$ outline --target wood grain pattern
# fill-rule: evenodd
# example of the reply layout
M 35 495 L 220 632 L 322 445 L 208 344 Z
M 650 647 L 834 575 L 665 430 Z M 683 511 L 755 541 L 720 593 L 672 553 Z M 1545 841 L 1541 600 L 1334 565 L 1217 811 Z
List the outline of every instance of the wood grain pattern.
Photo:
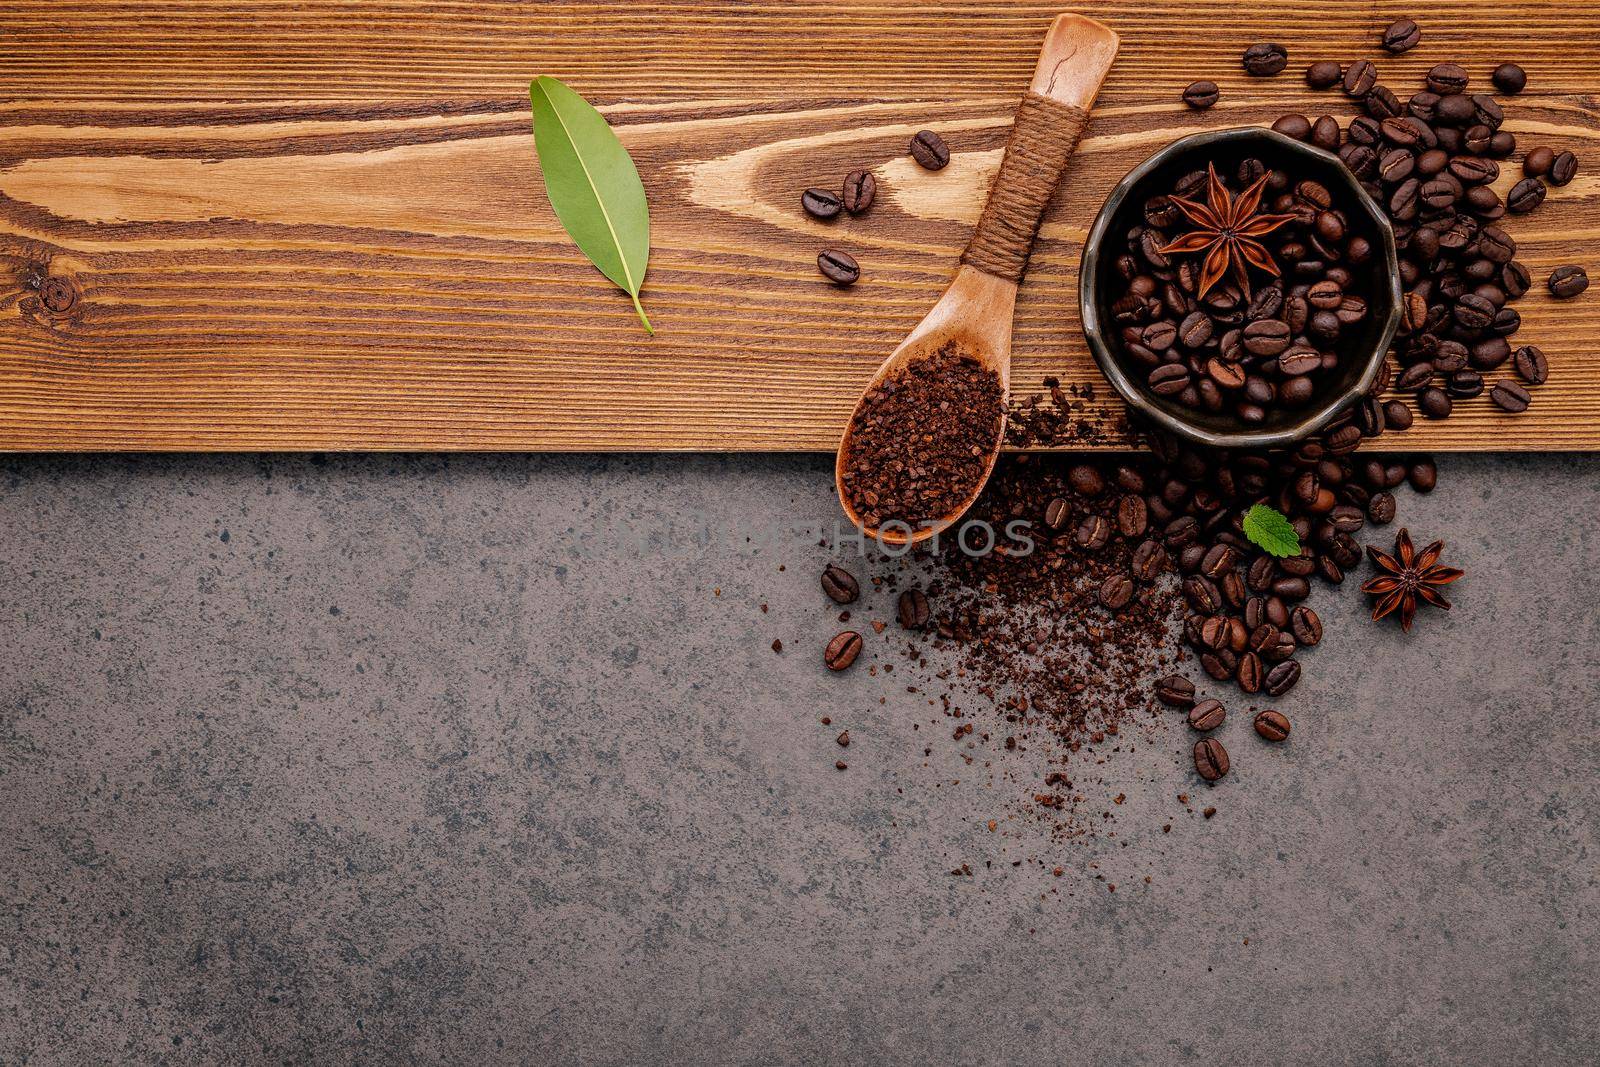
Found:
M 862 384 L 953 275 L 1054 6 L 1034 3 L 503 3 L 490 0 L 378 0 L 374 2 L 22 0 L 0 21 L 0 449 L 626 449 L 831 450 Z M 1047 374 L 1097 389 L 1083 413 L 1116 446 L 1120 413 L 1082 344 L 1074 300 L 1080 242 L 1105 192 L 1131 165 L 1171 138 L 1203 128 L 1265 122 L 1285 111 L 1349 113 L 1342 96 L 1306 91 L 1297 74 L 1313 58 L 1376 58 L 1386 83 L 1407 96 L 1432 62 L 1461 58 L 1477 78 L 1507 57 L 1525 63 L 1531 90 L 1507 108 L 1519 140 L 1575 149 L 1582 173 L 1512 229 L 1538 279 L 1562 261 L 1600 266 L 1600 5 L 1448 3 L 1424 22 L 1424 45 L 1405 57 L 1383 57 L 1373 42 L 1392 13 L 1362 4 L 1098 2 L 1077 8 L 1117 30 L 1124 46 L 1045 226 L 1018 304 L 1013 385 L 1021 392 Z M 541 192 L 529 128 L 527 81 L 539 73 L 561 77 L 606 112 L 637 161 L 652 201 L 654 250 L 644 298 L 659 335 L 646 338 L 626 301 L 570 247 Z M 1563 305 L 1536 291 L 1523 300 L 1524 338 L 1549 351 L 1554 372 L 1525 416 L 1502 417 L 1481 399 L 1396 441 L 1436 449 L 1600 447 L 1600 290 Z M 798 212 L 799 190 L 874 165 L 882 192 L 873 213 L 827 226 Z M 1279 40 L 1291 50 L 1291 71 L 1268 82 L 1243 77 L 1237 55 L 1253 40 Z M 813 257 L 831 243 L 861 259 L 865 279 L 845 293 L 820 283 Z M 903 152 L 911 132 L 938 128 L 957 153 L 945 172 L 925 174 Z M 1203 75 L 1222 84 L 1223 103 L 1198 115 L 1175 103 L 1183 83 Z

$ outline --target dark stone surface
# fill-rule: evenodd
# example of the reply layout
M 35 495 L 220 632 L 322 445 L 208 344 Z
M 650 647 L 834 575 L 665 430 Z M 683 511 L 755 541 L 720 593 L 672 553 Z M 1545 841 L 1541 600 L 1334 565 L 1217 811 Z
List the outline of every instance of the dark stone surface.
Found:
M 1592 457 L 1445 457 L 1439 492 L 1401 498 L 1401 518 L 1469 570 L 1451 614 L 1425 617 L 1411 638 L 1371 630 L 1354 589 L 1315 595 L 1330 635 L 1283 708 L 1295 729 L 1282 747 L 1258 741 L 1242 713 L 1223 726 L 1235 772 L 1211 791 L 1194 779 L 1179 718 L 1105 778 L 1128 797 L 1110 833 L 1061 844 L 1006 818 L 1015 785 L 973 771 L 896 676 L 865 670 L 891 656 L 886 634 L 842 677 L 820 669 L 820 646 L 838 626 L 816 582 L 825 553 L 805 534 L 758 549 L 737 531 L 791 519 L 830 526 L 836 514 L 826 458 L 10 458 L 0 461 L 0 1064 L 169 1063 L 923 1062 L 1580 1063 L 1600 1045 L 1597 860 L 1600 510 L 1600 470 Z M 893 601 L 867 592 L 858 616 L 892 620 Z M 1219 808 L 1209 822 L 1174 800 L 1184 790 Z

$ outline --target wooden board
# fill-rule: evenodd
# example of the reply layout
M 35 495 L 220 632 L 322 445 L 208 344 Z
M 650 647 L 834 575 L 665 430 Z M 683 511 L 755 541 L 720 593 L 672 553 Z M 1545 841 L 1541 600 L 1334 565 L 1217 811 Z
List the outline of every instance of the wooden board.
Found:
M 942 289 L 966 240 L 1054 5 L 1031 3 L 507 3 L 496 0 L 241 0 L 20 0 L 0 20 L 0 449 L 606 449 L 831 450 L 861 384 Z M 1445 3 L 1425 19 L 1423 46 L 1403 58 L 1383 57 L 1374 40 L 1395 10 L 1351 3 L 1138 1 L 1081 5 L 1120 33 L 1124 42 L 1081 151 L 1050 211 L 1018 308 L 1015 381 L 1021 390 L 1048 374 L 1099 387 L 1084 416 L 1114 428 L 1119 411 L 1083 346 L 1074 298 L 1081 239 L 1101 200 L 1119 175 L 1167 140 L 1198 129 L 1269 121 L 1284 111 L 1349 113 L 1342 95 L 1307 91 L 1298 75 L 1312 59 L 1376 58 L 1386 83 L 1406 97 L 1433 62 L 1462 58 L 1478 80 L 1507 57 L 1528 67 L 1531 90 L 1508 108 L 1519 140 L 1575 149 L 1582 174 L 1512 229 L 1539 280 L 1563 261 L 1600 267 L 1600 3 Z M 654 252 L 644 301 L 660 333 L 645 337 L 627 302 L 570 247 L 544 198 L 533 152 L 526 86 L 539 73 L 560 76 L 604 110 L 638 162 L 653 205 Z M 1547 348 L 1554 370 L 1525 416 L 1503 417 L 1478 398 L 1445 423 L 1418 425 L 1405 445 L 1437 449 L 1568 449 L 1600 447 L 1600 288 L 1563 305 L 1536 291 L 1521 303 L 1524 340 Z M 800 189 L 871 165 L 884 189 L 872 214 L 824 226 L 798 212 Z M 1237 57 L 1252 40 L 1280 40 L 1291 50 L 1290 72 L 1270 81 L 1244 78 Z M 837 292 L 818 280 L 813 257 L 826 244 L 857 254 L 866 276 L 853 291 Z M 947 171 L 923 173 L 903 153 L 910 133 L 938 128 L 956 151 Z M 1182 85 L 1201 76 L 1222 84 L 1223 103 L 1203 114 L 1176 104 Z

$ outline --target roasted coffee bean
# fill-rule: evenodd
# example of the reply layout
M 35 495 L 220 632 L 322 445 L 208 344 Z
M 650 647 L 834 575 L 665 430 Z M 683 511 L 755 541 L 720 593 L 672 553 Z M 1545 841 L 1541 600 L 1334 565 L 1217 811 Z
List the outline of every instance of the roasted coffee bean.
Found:
M 1065 528 L 1070 520 L 1070 504 L 1063 498 L 1054 498 L 1047 504 L 1045 512 L 1045 523 L 1053 531 L 1059 531 Z
M 1100 603 L 1109 610 L 1118 611 L 1126 607 L 1133 599 L 1135 588 L 1133 581 L 1124 575 L 1115 574 L 1108 577 L 1101 585 L 1098 594 Z
M 1297 661 L 1290 659 L 1274 665 L 1267 674 L 1264 687 L 1269 696 L 1280 697 L 1294 687 L 1301 675 L 1301 666 Z
M 1428 73 L 1426 77 L 1429 90 L 1442 96 L 1462 93 L 1466 89 L 1469 79 L 1466 70 L 1457 63 L 1446 62 L 1434 66 Z
M 1230 681 L 1237 666 L 1237 657 L 1230 651 L 1224 648 L 1215 652 L 1204 653 L 1199 657 L 1202 668 L 1209 676 L 1218 681 Z
M 1553 158 L 1547 177 L 1550 184 L 1554 186 L 1565 186 L 1573 180 L 1578 170 L 1578 164 L 1575 154 L 1570 151 L 1562 151 Z
M 1199 349 L 1211 340 L 1213 333 L 1213 327 L 1210 319 L 1205 313 L 1197 311 L 1185 317 L 1178 327 L 1179 341 L 1188 348 Z
M 1282 45 L 1274 43 L 1258 43 L 1248 47 L 1242 57 L 1242 65 L 1248 74 L 1259 77 L 1273 76 L 1281 72 L 1287 64 L 1287 51 Z
M 1201 639 L 1205 647 L 1212 649 L 1220 649 L 1228 646 L 1230 630 L 1228 618 L 1218 615 L 1212 615 L 1204 620 L 1201 625 Z
M 1381 84 L 1376 84 L 1363 100 L 1363 106 L 1368 115 L 1380 121 L 1400 115 L 1406 110 L 1393 91 Z
M 1089 497 L 1098 496 L 1105 489 L 1105 480 L 1097 468 L 1088 464 L 1076 464 L 1068 472 L 1068 482 L 1077 493 Z
M 813 217 L 823 220 L 832 219 L 838 215 L 842 206 L 841 198 L 830 190 L 819 188 L 810 188 L 803 192 L 801 200 L 803 209 Z
M 1314 610 L 1304 606 L 1297 606 L 1290 615 L 1291 632 L 1300 646 L 1311 647 L 1320 643 L 1323 631 L 1321 622 Z
M 1390 183 L 1398 183 L 1411 175 L 1415 169 L 1417 156 L 1412 152 L 1403 148 L 1392 148 L 1379 159 L 1378 172 L 1383 181 Z
M 1480 124 L 1486 126 L 1491 130 L 1498 130 L 1504 119 L 1503 109 L 1491 96 L 1484 94 L 1474 94 L 1470 98 L 1474 108 L 1473 120 L 1475 124 Z
M 1205 578 L 1197 575 L 1192 575 L 1183 581 L 1182 589 L 1189 604 L 1197 612 L 1208 615 L 1212 614 L 1221 607 L 1220 593 L 1212 582 Z
M 1446 125 L 1457 126 L 1470 122 L 1474 118 L 1476 110 L 1470 98 L 1464 95 L 1440 93 L 1441 98 L 1435 108 L 1435 121 Z
M 934 131 L 924 130 L 914 135 L 909 146 L 910 153 L 917 163 L 926 169 L 933 170 L 943 169 L 948 163 L 950 158 L 949 148 L 941 136 Z
M 1130 539 L 1142 537 L 1148 528 L 1148 508 L 1143 498 L 1134 494 L 1127 494 L 1119 499 L 1116 511 L 1116 521 L 1119 532 L 1125 537 Z
M 843 671 L 853 664 L 863 648 L 863 639 L 860 633 L 853 631 L 844 631 L 835 636 L 824 649 L 824 662 L 827 668 L 834 671 Z
M 1392 23 L 1381 35 L 1381 46 L 1390 53 L 1397 54 L 1411 50 L 1420 42 L 1421 36 L 1420 29 L 1414 21 L 1408 18 L 1401 18 Z
M 1588 277 L 1583 267 L 1574 265 L 1557 267 L 1549 277 L 1547 285 L 1551 295 L 1559 299 L 1567 299 L 1577 296 L 1588 288 Z
M 1516 183 L 1508 193 L 1505 202 L 1507 210 L 1514 214 L 1525 214 L 1537 208 L 1546 198 L 1547 188 L 1539 178 L 1524 178 Z
M 1194 704 L 1189 710 L 1187 720 L 1190 727 L 1201 732 L 1208 732 L 1222 725 L 1226 717 L 1225 708 L 1221 701 L 1214 699 L 1205 699 Z
M 1535 386 L 1544 384 L 1548 378 L 1548 360 L 1543 350 L 1536 346 L 1529 345 L 1518 348 L 1513 357 L 1514 370 L 1526 385 Z
M 1392 521 L 1396 513 L 1396 504 L 1395 499 L 1391 493 L 1385 491 L 1374 494 L 1368 502 L 1367 509 L 1368 518 L 1375 524 L 1384 525 Z
M 1193 750 L 1193 758 L 1197 773 L 1208 782 L 1218 781 L 1228 773 L 1229 763 L 1227 751 L 1221 743 L 1214 738 L 1206 737 L 1196 743 Z
M 1260 656 L 1255 651 L 1248 651 L 1241 655 L 1235 674 L 1235 679 L 1241 690 L 1248 694 L 1259 692 L 1263 684 L 1264 670 Z
M 1306 116 L 1299 114 L 1285 114 L 1277 119 L 1271 126 L 1272 130 L 1298 141 L 1304 141 L 1309 138 L 1312 126 L 1310 121 Z
M 831 564 L 824 569 L 821 578 L 822 589 L 829 598 L 841 605 L 853 603 L 859 597 L 859 584 L 852 574 L 840 566 Z
M 1484 385 L 1481 374 L 1477 371 L 1469 368 L 1456 371 L 1447 379 L 1446 390 L 1453 399 L 1470 399 L 1483 393 Z
M 1530 395 L 1522 385 L 1510 380 L 1501 380 L 1490 391 L 1490 398 L 1495 404 L 1508 413 L 1519 413 L 1527 410 L 1531 399 Z
M 1522 92 L 1526 85 L 1527 78 L 1524 69 L 1516 63 L 1507 62 L 1500 65 L 1492 72 L 1491 78 L 1496 87 L 1502 92 L 1512 95 Z
M 1394 381 L 1394 388 L 1400 392 L 1414 392 L 1430 384 L 1436 373 L 1436 369 L 1433 363 L 1424 361 L 1407 366 Z M 1465 359 L 1465 349 L 1462 348 L 1462 358 Z
M 1341 130 L 1337 121 L 1330 116 L 1325 115 L 1318 118 L 1312 125 L 1310 137 L 1310 142 L 1317 147 L 1330 151 L 1336 150 L 1340 146 Z
M 911 630 L 920 630 L 926 626 L 930 617 L 930 606 L 926 595 L 920 590 L 912 588 L 902 593 L 898 599 L 897 608 L 898 621 L 902 627 Z
M 1190 680 L 1180 675 L 1170 675 L 1158 680 L 1156 687 L 1156 694 L 1159 700 L 1168 705 L 1177 707 L 1188 708 L 1194 703 L 1195 687 Z
M 1130 570 L 1136 578 L 1147 581 L 1154 580 L 1165 569 L 1168 559 L 1165 549 L 1155 540 L 1144 540 L 1134 551 L 1131 558 Z
M 1218 87 L 1215 82 L 1207 80 L 1201 80 L 1190 83 L 1183 91 L 1182 100 L 1190 107 L 1196 109 L 1205 109 L 1214 105 L 1218 100 L 1220 95 Z
M 838 250 L 828 249 L 820 253 L 817 258 L 818 269 L 828 280 L 839 286 L 848 286 L 853 284 L 860 278 L 860 267 L 856 260 L 848 254 Z
M 1358 60 L 1349 64 L 1345 70 L 1343 80 L 1344 91 L 1350 96 L 1356 98 L 1364 98 L 1376 83 L 1377 75 L 1376 67 L 1368 60 Z
M 1255 716 L 1253 724 L 1256 731 L 1262 738 L 1272 742 L 1281 742 L 1289 736 L 1290 730 L 1289 720 L 1282 714 L 1276 710 L 1268 709 L 1260 712 Z
M 1445 391 L 1437 387 L 1430 386 L 1417 393 L 1417 408 L 1426 417 L 1432 419 L 1444 419 L 1450 415 L 1453 407 L 1451 399 Z
M 1332 61 L 1320 61 L 1312 64 L 1306 70 L 1305 79 L 1309 87 L 1315 89 L 1325 89 L 1331 87 L 1339 82 L 1342 74 L 1340 64 Z
M 1423 459 L 1414 462 L 1407 471 L 1407 481 L 1415 491 L 1425 494 L 1431 492 L 1436 485 L 1437 477 L 1437 468 L 1431 460 Z
M 845 210 L 854 215 L 862 214 L 869 210 L 874 201 L 876 193 L 876 179 L 869 170 L 856 170 L 849 173 L 844 180 L 842 190 L 842 200 Z
M 1079 547 L 1091 552 L 1097 552 L 1104 548 L 1109 541 L 1112 529 L 1109 521 L 1100 515 L 1090 515 L 1081 522 L 1074 535 L 1075 542 Z
M 1548 147 L 1540 146 L 1529 151 L 1524 159 L 1523 166 L 1524 173 L 1529 177 L 1543 176 L 1549 172 L 1555 158 L 1555 152 Z
M 1413 415 L 1411 410 L 1404 402 L 1397 400 L 1391 400 L 1383 404 L 1384 424 L 1389 431 L 1398 432 L 1403 432 L 1411 428 L 1413 421 Z

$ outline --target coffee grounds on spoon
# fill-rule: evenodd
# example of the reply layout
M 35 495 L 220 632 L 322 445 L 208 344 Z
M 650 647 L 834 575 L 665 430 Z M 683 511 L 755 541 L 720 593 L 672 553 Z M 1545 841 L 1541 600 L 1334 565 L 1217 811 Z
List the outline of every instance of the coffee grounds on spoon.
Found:
M 960 345 L 950 342 L 884 380 L 865 396 L 851 424 L 841 483 L 848 502 L 868 529 L 877 529 L 894 520 L 908 524 L 913 529 L 948 518 L 975 493 L 1000 436 L 1005 396 L 998 376 Z

